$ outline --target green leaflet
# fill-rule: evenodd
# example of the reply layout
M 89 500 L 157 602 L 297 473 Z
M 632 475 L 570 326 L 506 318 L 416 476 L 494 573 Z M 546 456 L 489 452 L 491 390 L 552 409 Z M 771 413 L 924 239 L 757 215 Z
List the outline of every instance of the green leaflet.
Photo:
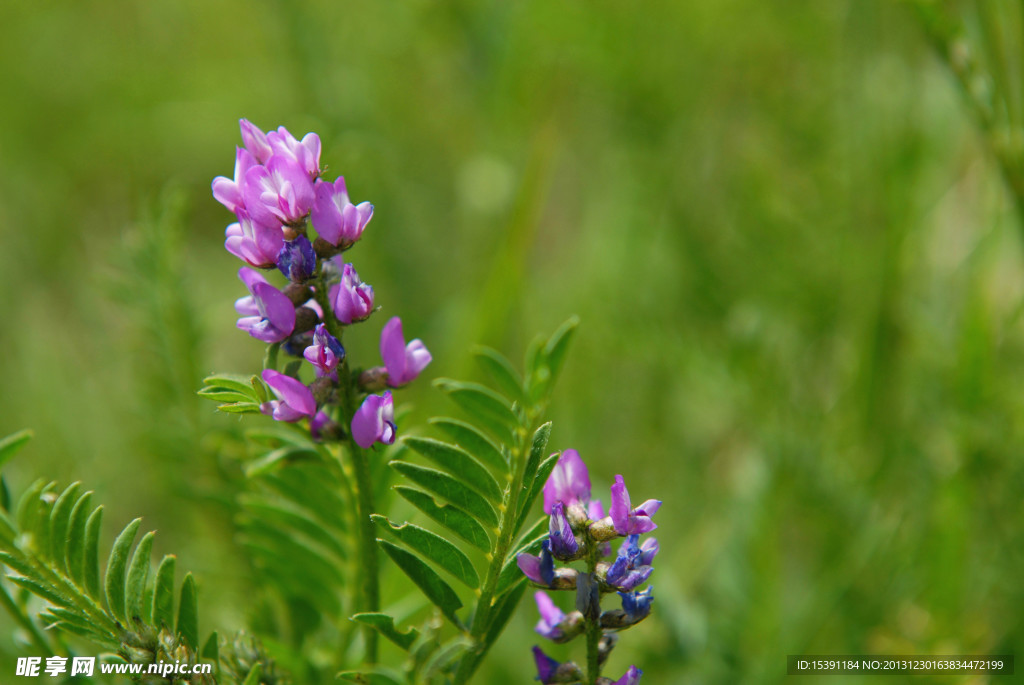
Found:
M 446 642 L 426 660 L 421 670 L 421 676 L 424 682 L 429 682 L 431 678 L 444 672 L 456 660 L 472 649 L 473 642 L 461 636 L 456 636 Z
M 81 485 L 78 481 L 68 486 L 57 499 L 50 513 L 49 521 L 50 535 L 50 545 L 49 556 L 61 571 L 66 572 L 66 555 L 67 537 L 71 514 L 76 503 Z
M 518 420 L 508 400 L 489 388 L 477 383 L 455 381 L 441 378 L 434 381 L 435 386 L 441 389 L 458 405 L 477 420 L 503 442 L 507 441 L 518 424 Z
M 176 627 L 176 632 L 187 646 L 194 650 L 198 650 L 199 644 L 197 588 L 192 574 L 188 573 L 185 577 L 181 588 L 179 609 Z
M 500 450 L 489 437 L 468 423 L 447 417 L 431 418 L 428 423 L 436 426 L 448 434 L 454 442 L 482 462 L 490 466 L 498 472 L 509 477 L 509 464 Z
M 493 503 L 501 503 L 503 496 L 503 490 L 487 469 L 471 455 L 460 447 L 429 438 L 417 437 L 406 437 L 403 442 L 418 453 L 455 474 L 478 492 L 486 497 Z
M 488 373 L 497 385 L 499 390 L 513 401 L 522 403 L 525 398 L 523 390 L 523 380 L 521 376 L 508 359 L 498 351 L 486 346 L 476 346 L 473 351 L 474 356 L 483 369 Z
M 362 671 L 345 671 L 337 674 L 338 679 L 356 683 L 363 685 L 406 685 L 408 681 L 400 672 L 384 667 L 376 666 L 366 668 Z
M 126 526 L 116 539 L 108 560 L 104 584 L 107 603 L 109 610 L 122 624 L 126 624 L 126 575 L 129 553 L 142 520 L 138 517 Z
M 393 544 L 384 540 L 378 539 L 378 543 L 385 552 L 421 590 L 427 598 L 439 608 L 443 614 L 457 626 L 461 626 L 461 622 L 455 612 L 463 606 L 458 596 L 446 582 L 432 569 L 424 562 L 416 556 Z
M 152 614 L 152 621 L 155 626 L 171 628 L 174 624 L 174 584 L 176 557 L 172 555 L 166 555 L 161 561 L 157 571 L 154 586 Z
M 100 590 L 99 543 L 104 506 L 100 505 L 92 513 L 87 520 L 85 534 L 82 574 L 84 587 L 88 594 L 94 599 L 99 601 L 101 596 Z
M 126 586 L 126 610 L 129 621 L 145 623 L 145 615 L 148 611 L 145 607 L 146 586 L 150 568 L 150 559 L 155 531 L 150 531 L 141 540 L 135 550 L 128 572 Z M 152 605 L 150 601 L 150 610 Z
M 450 504 L 438 505 L 430 494 L 417 489 L 404 486 L 394 486 L 395 491 L 425 514 L 447 528 L 466 541 L 485 552 L 490 552 L 491 541 L 485 528 L 468 513 Z
M 483 497 L 454 477 L 444 472 L 407 462 L 391 461 L 389 465 L 410 480 L 435 493 L 469 513 L 482 523 L 495 528 L 498 524 L 498 517 L 493 507 Z
M 471 589 L 480 587 L 480 579 L 470 559 L 457 547 L 447 540 L 427 530 L 409 523 L 396 525 L 383 516 L 375 515 L 370 517 L 379 525 L 387 530 L 406 545 L 434 563 Z
M 380 634 L 407 652 L 419 636 L 419 631 L 415 628 L 410 628 L 404 632 L 400 631 L 395 625 L 394 618 L 388 614 L 367 612 L 353 615 L 350 619 L 371 626 Z
M 253 666 L 241 685 L 260 685 L 261 671 L 261 663 L 258 662 Z
M 542 491 L 543 487 L 557 463 L 561 453 L 556 453 L 546 458 L 540 465 L 519 504 L 519 513 L 516 520 L 516 529 L 518 530 L 529 516 L 534 502 L 537 497 Z
M 550 375 L 549 384 L 554 384 L 564 364 L 568 349 L 579 323 L 579 318 L 573 315 L 557 329 L 548 340 L 544 347 L 543 352 Z
M 86 540 L 86 527 L 90 511 L 92 495 L 91 491 L 85 493 L 78 499 L 71 513 L 67 535 L 66 562 L 69 576 L 78 587 L 84 587 L 84 567 Z
M 18 453 L 34 436 L 31 430 L 25 429 L 0 439 L 0 468 Z

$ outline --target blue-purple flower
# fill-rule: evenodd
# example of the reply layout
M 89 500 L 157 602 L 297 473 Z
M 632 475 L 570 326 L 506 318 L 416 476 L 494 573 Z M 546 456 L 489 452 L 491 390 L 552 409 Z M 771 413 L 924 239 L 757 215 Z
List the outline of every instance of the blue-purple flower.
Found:
M 634 665 L 631 665 L 625 674 L 619 679 L 615 681 L 612 685 L 638 685 L 643 672 Z
M 544 486 L 543 491 L 545 513 L 551 514 L 554 503 L 561 500 L 568 509 L 578 504 L 587 507 L 591 494 L 591 485 L 587 468 L 575 449 L 565 449 L 561 455 Z
M 393 387 L 398 387 L 406 384 L 415 379 L 432 360 L 430 353 L 420 340 L 416 339 L 406 344 L 403 333 L 400 317 L 394 317 L 387 322 L 382 331 L 380 341 L 380 352 L 385 364 L 388 374 L 387 384 Z
M 316 414 L 316 403 L 311 390 L 300 381 L 296 379 L 271 369 L 267 369 L 262 372 L 262 378 L 272 390 L 277 399 L 262 404 L 260 408 L 261 412 L 268 415 L 272 415 L 275 420 L 289 422 L 297 421 L 303 418 L 313 418 Z
M 287 339 L 294 330 L 296 318 L 295 308 L 291 301 L 276 288 L 269 284 L 264 277 L 252 269 L 244 267 L 239 270 L 239 276 L 250 292 L 250 296 L 238 299 L 235 304 L 236 311 L 243 316 L 237 322 L 237 327 L 246 331 L 253 337 L 267 343 L 275 343 Z
M 536 624 L 535 631 L 540 635 L 549 639 L 557 640 L 564 635 L 563 631 L 560 625 L 566 618 L 565 613 L 555 605 L 551 598 L 545 592 L 537 591 L 534 596 L 540 616 L 540 621 Z
M 562 560 L 567 560 L 572 558 L 577 554 L 579 547 L 566 514 L 564 504 L 559 500 L 553 504 L 549 524 L 549 537 L 551 544 L 551 551 L 554 556 Z
M 350 202 L 343 176 L 339 177 L 333 184 L 325 181 L 318 182 L 315 187 L 315 200 L 311 213 L 311 221 L 320 238 L 335 246 L 348 247 L 358 241 L 373 214 L 373 206 L 368 202 L 363 202 L 356 205 Z
M 364 320 L 369 317 L 373 310 L 374 293 L 372 287 L 362 282 L 352 264 L 346 262 L 341 269 L 341 282 L 332 286 L 329 291 L 329 299 L 334 313 L 337 320 L 345 325 Z
M 382 395 L 371 395 L 367 396 L 360 408 L 356 411 L 351 424 L 352 437 L 359 446 L 365 449 L 371 447 L 376 441 L 389 446 L 394 443 L 396 435 L 396 427 L 394 421 L 393 399 L 389 390 Z
M 524 574 L 532 581 L 540 585 L 549 586 L 553 583 L 555 576 L 554 562 L 551 552 L 549 539 L 542 542 L 541 554 L 537 556 L 526 553 L 520 553 L 517 557 L 517 564 Z
M 279 270 L 291 281 L 301 283 L 311 277 L 316 267 L 316 255 L 308 238 L 302 234 L 292 240 L 284 242 L 278 254 L 277 263 Z
M 317 377 L 329 376 L 337 381 L 336 367 L 345 357 L 345 350 L 340 341 L 328 332 L 326 327 L 322 322 L 314 328 L 313 344 L 305 348 L 303 355 L 315 368 Z
M 616 533 L 620 535 L 641 534 L 656 529 L 657 525 L 650 518 L 661 507 L 661 501 L 651 499 L 646 501 L 637 508 L 632 508 L 629 494 L 621 475 L 617 475 L 614 483 L 611 487 L 611 501 L 610 514 Z
M 622 608 L 631 624 L 638 622 L 649 615 L 653 599 L 652 592 L 653 588 L 649 587 L 643 591 L 623 592 L 619 592 L 622 602 Z
M 639 536 L 634 534 L 627 537 L 621 546 L 616 559 L 607 570 L 606 582 L 624 591 L 630 591 L 637 587 L 647 580 L 653 571 L 650 564 L 659 549 L 656 539 L 652 538 L 645 541 L 643 547 L 637 544 Z

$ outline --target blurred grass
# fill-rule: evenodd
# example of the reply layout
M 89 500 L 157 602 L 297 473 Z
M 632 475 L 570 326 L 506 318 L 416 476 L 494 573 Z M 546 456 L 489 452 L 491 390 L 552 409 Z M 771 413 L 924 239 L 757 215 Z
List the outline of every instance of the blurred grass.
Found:
M 205 372 L 255 369 L 261 347 L 234 329 L 237 262 L 220 247 L 229 217 L 209 196 L 209 179 L 230 172 L 239 119 L 321 133 L 325 161 L 345 176 L 354 199 L 373 201 L 377 215 L 353 257 L 385 308 L 433 350 L 433 375 L 459 375 L 469 346 L 479 340 L 515 352 L 575 311 L 584 321 L 555 403 L 555 445 L 578 447 L 603 490 L 622 471 L 635 497 L 662 497 L 655 617 L 622 637 L 608 672 L 639 662 L 647 683 L 778 683 L 788 653 L 1007 653 L 1023 644 L 1024 448 L 1024 262 L 1014 208 L 954 86 L 906 6 L 881 0 L 588 3 L 461 1 L 145 3 L 7 3 L 0 11 L 0 233 L 7 257 L 0 273 L 0 434 L 30 425 L 39 439 L 14 466 L 21 485 L 39 475 L 84 482 L 109 504 L 111 526 L 139 514 L 201 579 L 207 628 L 241 626 L 245 570 L 230 519 L 230 463 L 209 431 L 237 429 L 192 396 Z M 526 603 L 488 662 L 481 682 L 504 682 L 526 662 L 535 617 Z M 408 393 L 420 418 L 442 410 L 441 399 L 424 382 Z M 350 345 L 361 360 L 375 355 L 376 324 Z M 0 639 L 4 670 L 19 648 Z

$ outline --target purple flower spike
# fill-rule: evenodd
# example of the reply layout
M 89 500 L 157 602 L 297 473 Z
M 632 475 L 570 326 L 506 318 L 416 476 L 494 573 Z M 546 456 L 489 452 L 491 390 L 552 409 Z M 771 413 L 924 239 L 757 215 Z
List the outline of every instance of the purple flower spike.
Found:
M 362 405 L 356 412 L 352 420 L 351 430 L 353 438 L 358 445 L 364 449 L 368 448 L 378 441 L 387 445 L 393 444 L 396 436 L 396 427 L 394 421 L 393 402 L 390 390 L 380 396 L 374 395 L 367 396 Z
M 579 505 L 586 506 L 590 499 L 591 487 L 588 470 L 575 449 L 566 449 L 560 457 L 543 488 L 545 513 L 551 514 L 553 504 L 557 501 L 561 501 L 568 507 Z
M 244 192 L 246 175 L 249 169 L 257 165 L 256 159 L 245 148 L 236 148 L 236 162 L 233 180 L 222 176 L 216 177 L 212 183 L 212 190 L 214 197 L 232 212 L 245 208 Z
M 559 662 L 545 654 L 539 646 L 533 646 L 533 652 L 538 673 L 538 680 L 545 685 L 552 682 L 555 675 L 561 665 Z
M 331 286 L 329 293 L 329 298 L 336 317 L 343 324 L 349 324 L 364 320 L 369 317 L 373 310 L 374 293 L 372 287 L 362 282 L 352 264 L 345 263 L 342 268 L 341 283 Z
M 661 502 L 657 500 L 647 500 L 639 507 L 632 509 L 630 497 L 622 476 L 617 474 L 614 483 L 611 487 L 611 500 L 610 514 L 616 532 L 620 535 L 641 534 L 656 529 L 657 525 L 649 518 L 660 508 Z
M 315 200 L 311 214 L 312 223 L 319 236 L 332 245 L 345 247 L 354 244 L 361 236 L 373 213 L 373 206 L 368 201 L 355 205 L 350 202 L 343 176 L 332 183 L 321 181 L 315 185 Z
M 611 685 L 638 685 L 643 672 L 634 665 L 631 665 L 625 674 L 619 679 Z
M 271 226 L 253 222 L 243 207 L 237 207 L 236 214 L 239 221 L 228 226 L 225 232 L 226 237 L 225 246 L 228 251 L 251 266 L 262 268 L 273 267 L 284 242 L 280 224 L 275 221 Z
M 308 176 L 310 180 L 316 179 L 320 173 L 319 165 L 321 150 L 321 142 L 319 136 L 314 133 L 307 133 L 300 143 L 285 127 L 281 126 L 276 131 L 272 131 L 267 134 L 266 139 L 274 155 L 283 157 L 294 161 Z
M 281 342 L 290 336 L 294 330 L 296 318 L 295 307 L 285 295 L 268 283 L 264 277 L 252 269 L 244 267 L 239 270 L 239 276 L 252 295 L 238 299 L 235 304 L 236 311 L 243 316 L 237 322 L 237 327 L 246 331 L 253 337 L 267 343 Z
M 305 235 L 300 235 L 293 240 L 284 242 L 277 257 L 278 268 L 291 281 L 300 283 L 307 280 L 313 273 L 316 267 L 316 256 L 311 243 Z
M 552 555 L 561 560 L 568 560 L 575 556 L 579 548 L 568 519 L 565 513 L 565 508 L 563 502 L 556 502 L 552 507 L 549 526 Z
M 261 413 L 272 415 L 274 419 L 280 421 L 293 422 L 305 417 L 313 417 L 316 413 L 316 403 L 311 390 L 300 381 L 296 379 L 271 369 L 267 369 L 262 372 L 262 377 L 277 398 L 260 406 Z
M 566 616 L 562 610 L 558 608 L 546 593 L 539 591 L 535 593 L 535 599 L 540 615 L 540 619 L 535 628 L 535 631 L 542 636 L 550 639 L 555 640 L 563 636 L 563 632 L 559 625 L 565 620 Z
M 316 369 L 317 377 L 329 376 L 337 380 L 336 368 L 345 355 L 345 351 L 340 341 L 328 332 L 325 325 L 321 323 L 315 327 L 313 344 L 305 349 L 303 355 Z
M 264 164 L 272 156 L 272 150 L 269 144 L 265 133 L 246 119 L 241 119 L 240 124 L 241 134 L 245 147 L 252 155 L 259 164 Z
M 380 351 L 388 372 L 388 384 L 392 387 L 398 387 L 406 384 L 415 379 L 432 360 L 430 353 L 418 338 L 406 344 L 403 333 L 400 317 L 393 317 L 383 328 L 380 341 Z
M 549 540 L 543 540 L 541 553 L 538 557 L 527 553 L 522 553 L 517 556 L 517 565 L 530 580 L 540 585 L 550 586 L 554 580 L 555 575 L 554 562 L 550 549 L 550 544 Z
M 297 161 L 274 154 L 265 166 L 253 166 L 245 172 L 244 192 L 245 206 L 250 215 L 255 221 L 267 224 L 277 221 L 283 223 L 295 223 L 301 220 L 310 209 L 315 199 L 312 182 Z
M 648 587 L 645 591 L 619 592 L 622 602 L 622 608 L 631 624 L 635 624 L 649 615 L 653 598 L 652 593 L 653 587 Z
M 630 535 L 621 546 L 616 559 L 609 568 L 606 579 L 608 583 L 624 591 L 631 591 L 646 581 L 653 571 L 650 562 L 657 550 L 657 544 L 655 540 L 654 551 L 646 551 L 637 545 L 639 535 Z M 649 561 L 644 563 L 645 556 Z

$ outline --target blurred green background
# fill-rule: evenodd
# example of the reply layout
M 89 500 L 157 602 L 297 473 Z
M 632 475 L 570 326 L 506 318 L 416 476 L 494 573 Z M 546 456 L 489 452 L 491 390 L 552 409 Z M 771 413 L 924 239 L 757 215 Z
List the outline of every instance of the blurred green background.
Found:
M 240 428 L 193 395 L 209 371 L 251 372 L 263 347 L 234 328 L 238 262 L 221 248 L 229 215 L 209 194 L 214 175 L 231 174 L 238 119 L 320 133 L 331 174 L 344 174 L 354 201 L 373 201 L 376 216 L 352 257 L 388 316 L 398 314 L 435 355 L 428 376 L 470 374 L 466 350 L 482 341 L 519 356 L 531 338 L 577 312 L 583 321 L 554 403 L 554 446 L 579 448 L 605 498 L 613 474 L 624 473 L 634 498 L 661 497 L 655 615 L 621 639 L 607 672 L 616 676 L 634 661 L 645 669 L 644 683 L 779 683 L 790 653 L 1007 654 L 1024 644 L 1024 265 L 1020 223 L 998 170 L 946 66 L 933 53 L 915 13 L 902 3 L 879 0 L 572 1 L 180 2 L 12 2 L 0 6 L 0 242 L 5 257 L 0 274 L 0 435 L 31 426 L 38 438 L 7 474 L 17 489 L 39 476 L 84 481 L 107 506 L 110 529 L 139 514 L 158 532 L 156 553 L 172 552 L 200 578 L 204 631 L 243 627 L 251 580 L 230 513 L 232 457 L 219 436 Z M 481 673 L 480 682 L 531 682 L 534 608 L 526 601 Z M 421 382 L 406 395 L 419 418 L 449 410 L 440 393 Z M 374 355 L 380 320 L 345 343 L 364 360 Z M 3 623 L 0 670 L 10 675 L 19 649 Z M 559 658 L 578 653 L 573 645 L 551 650 Z M 848 682 L 902 682 L 875 676 Z

